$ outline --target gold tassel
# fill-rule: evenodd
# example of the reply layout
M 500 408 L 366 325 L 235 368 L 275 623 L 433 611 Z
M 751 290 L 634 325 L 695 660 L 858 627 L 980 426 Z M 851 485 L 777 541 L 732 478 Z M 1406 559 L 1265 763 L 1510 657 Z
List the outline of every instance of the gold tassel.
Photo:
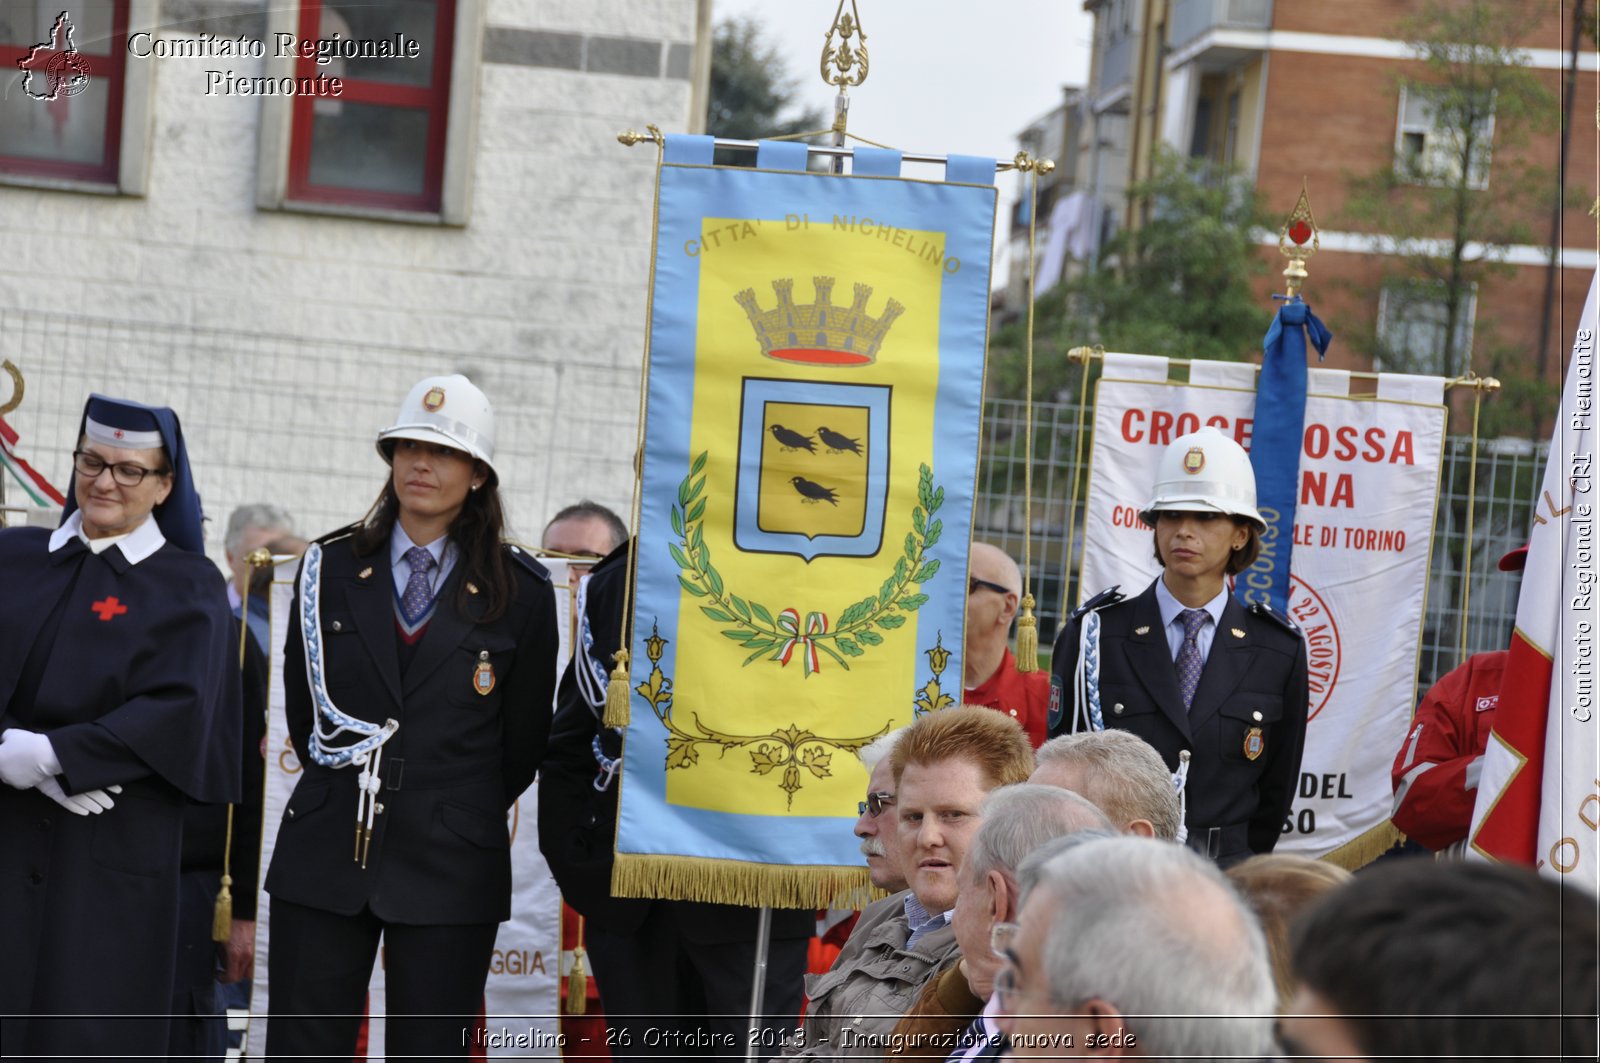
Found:
M 229 943 L 231 937 L 233 902 L 231 892 L 232 879 L 230 875 L 224 873 L 221 878 L 221 887 L 214 905 L 212 936 L 213 941 L 223 944 Z
M 573 949 L 573 964 L 568 976 L 567 995 L 567 1013 L 571 1015 L 586 1015 L 587 1004 L 588 980 L 584 963 L 585 950 L 579 945 Z
M 606 727 L 623 728 L 629 726 L 631 720 L 629 680 L 629 652 L 625 649 L 620 649 L 613 656 L 615 664 L 608 683 L 605 707 L 602 722 Z
M 1033 673 L 1038 671 L 1038 642 L 1037 619 L 1033 613 L 1035 602 L 1033 595 L 1029 593 L 1023 596 L 1021 604 L 1021 612 L 1017 622 L 1018 626 L 1016 657 L 1016 668 L 1019 673 Z

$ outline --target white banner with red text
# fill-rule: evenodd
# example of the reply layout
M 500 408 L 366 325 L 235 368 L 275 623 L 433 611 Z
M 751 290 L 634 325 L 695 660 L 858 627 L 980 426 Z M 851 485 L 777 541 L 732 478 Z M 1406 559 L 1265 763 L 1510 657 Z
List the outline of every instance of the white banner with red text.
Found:
M 1293 538 L 1289 611 L 1307 642 L 1310 696 L 1309 719 L 1299 788 L 1277 851 L 1322 856 L 1356 842 L 1387 821 L 1393 803 L 1389 769 L 1413 712 L 1445 421 L 1442 378 L 1382 374 L 1374 394 L 1351 395 L 1348 372 L 1311 369 Z M 1139 594 L 1159 573 L 1150 529 L 1137 517 L 1150 498 L 1159 457 L 1173 438 L 1214 425 L 1249 450 L 1254 420 L 1256 366 L 1248 363 L 1192 362 L 1188 383 L 1168 381 L 1168 358 L 1107 353 L 1097 393 L 1078 601 L 1116 584 L 1129 596 Z M 1284 563 L 1289 544 L 1263 539 L 1262 556 Z

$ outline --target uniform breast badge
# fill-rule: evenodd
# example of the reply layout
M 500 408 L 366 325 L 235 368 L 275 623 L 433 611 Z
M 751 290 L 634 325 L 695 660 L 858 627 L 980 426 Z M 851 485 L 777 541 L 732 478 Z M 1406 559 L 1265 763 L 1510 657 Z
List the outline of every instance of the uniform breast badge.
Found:
M 472 682 L 474 691 L 481 696 L 487 696 L 494 690 L 496 679 L 492 665 L 489 661 L 489 653 L 486 649 L 479 653 L 479 661 L 475 669 Z
M 1247 759 L 1253 761 L 1259 758 L 1264 750 L 1264 735 L 1261 727 L 1251 727 L 1246 734 L 1243 745 L 1243 752 Z

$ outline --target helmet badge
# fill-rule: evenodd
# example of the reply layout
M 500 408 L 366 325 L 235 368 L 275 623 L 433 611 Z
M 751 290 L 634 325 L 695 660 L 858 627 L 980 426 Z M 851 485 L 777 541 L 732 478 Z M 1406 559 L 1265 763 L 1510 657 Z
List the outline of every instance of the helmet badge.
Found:
M 429 389 L 422 399 L 422 407 L 429 412 L 436 412 L 445 404 L 445 392 L 443 388 L 435 386 Z
M 1183 467 L 1186 473 L 1193 475 L 1202 471 L 1206 461 L 1204 452 L 1201 447 L 1196 446 L 1190 448 L 1185 455 L 1183 461 Z

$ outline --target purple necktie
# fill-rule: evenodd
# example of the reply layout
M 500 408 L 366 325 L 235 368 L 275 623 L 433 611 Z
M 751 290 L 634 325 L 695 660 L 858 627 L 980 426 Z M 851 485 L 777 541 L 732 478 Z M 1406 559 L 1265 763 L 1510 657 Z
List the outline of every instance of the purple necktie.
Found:
M 1204 665 L 1204 659 L 1198 644 L 1198 637 L 1203 625 L 1209 618 L 1209 613 L 1202 609 L 1187 609 L 1178 614 L 1184 629 L 1183 640 L 1176 658 L 1175 663 L 1181 693 L 1186 712 L 1191 705 Z
M 404 556 L 410 567 L 410 575 L 401 599 L 402 615 L 408 624 L 416 624 L 427 612 L 433 597 L 429 573 L 436 563 L 429 549 L 420 546 L 409 549 Z

